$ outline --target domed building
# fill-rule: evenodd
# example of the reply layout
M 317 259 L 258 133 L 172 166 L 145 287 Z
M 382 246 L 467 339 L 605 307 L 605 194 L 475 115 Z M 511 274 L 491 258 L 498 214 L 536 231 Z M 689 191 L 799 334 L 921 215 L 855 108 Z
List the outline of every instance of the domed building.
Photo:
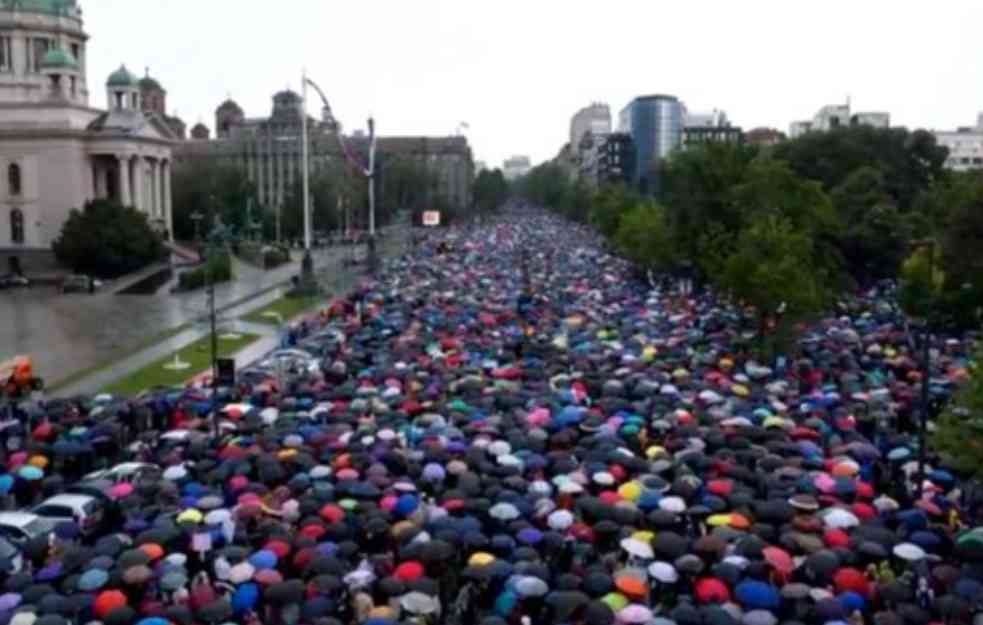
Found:
M 167 114 L 166 98 L 167 92 L 156 79 L 151 77 L 147 68 L 144 76 L 139 82 L 143 111 L 157 113 L 168 125 L 177 137 L 183 140 L 186 136 L 186 124 L 178 117 Z
M 145 212 L 153 224 L 163 232 L 171 231 L 170 169 L 171 151 L 179 138 L 160 111 L 164 105 L 164 98 L 145 107 L 142 82 L 123 65 L 105 80 L 105 110 L 93 107 L 86 69 L 88 36 L 83 29 L 82 11 L 76 0 L 0 0 L 0 137 L 0 269 L 15 255 L 29 266 L 31 257 L 51 255 L 50 249 L 70 211 L 96 198 L 114 199 Z

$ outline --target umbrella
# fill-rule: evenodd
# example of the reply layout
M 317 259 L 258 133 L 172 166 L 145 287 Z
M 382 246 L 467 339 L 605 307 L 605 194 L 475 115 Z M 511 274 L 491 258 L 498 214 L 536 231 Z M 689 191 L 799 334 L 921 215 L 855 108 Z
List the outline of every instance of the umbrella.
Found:
M 775 587 L 763 582 L 752 580 L 741 582 L 734 590 L 736 599 L 747 607 L 754 609 L 764 609 L 769 610 L 779 607 L 781 600 L 779 592 Z
M 620 544 L 623 549 L 632 556 L 644 559 L 651 559 L 655 557 L 654 552 L 650 544 L 641 540 L 633 538 L 626 538 L 621 540 Z

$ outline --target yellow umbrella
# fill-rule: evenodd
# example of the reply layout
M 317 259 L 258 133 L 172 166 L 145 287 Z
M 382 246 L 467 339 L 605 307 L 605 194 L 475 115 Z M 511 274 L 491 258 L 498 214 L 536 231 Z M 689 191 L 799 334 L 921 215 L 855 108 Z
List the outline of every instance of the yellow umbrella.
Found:
M 628 599 L 620 593 L 612 592 L 604 596 L 601 600 L 609 606 L 614 612 L 618 612 L 628 605 Z
M 735 384 L 731 386 L 731 391 L 736 395 L 740 397 L 745 397 L 749 396 L 750 392 L 746 386 L 739 384 Z
M 40 455 L 36 455 L 29 458 L 28 464 L 29 464 L 38 468 L 43 469 L 47 468 L 49 461 L 47 457 Z
M 654 459 L 661 455 L 667 455 L 667 452 L 664 447 L 653 445 L 646 450 L 646 456 L 650 459 Z
M 648 530 L 641 530 L 633 533 L 631 537 L 637 540 L 642 541 L 647 543 L 651 543 L 655 536 L 655 532 Z
M 177 523 L 192 523 L 197 524 L 202 522 L 203 518 L 203 514 L 198 510 L 194 508 L 190 508 L 185 510 L 178 515 L 176 519 Z
M 640 498 L 642 490 L 640 484 L 635 481 L 630 481 L 621 485 L 618 489 L 618 494 L 624 499 L 630 501 L 636 501 Z
M 649 345 L 644 348 L 642 352 L 642 360 L 645 362 L 651 362 L 655 358 L 658 353 L 658 349 L 653 346 Z
M 469 558 L 468 563 L 469 566 L 486 566 L 494 562 L 496 558 L 492 554 L 485 552 L 476 552 Z
M 713 527 L 729 525 L 731 521 L 731 514 L 716 514 L 711 516 L 707 520 L 707 524 Z

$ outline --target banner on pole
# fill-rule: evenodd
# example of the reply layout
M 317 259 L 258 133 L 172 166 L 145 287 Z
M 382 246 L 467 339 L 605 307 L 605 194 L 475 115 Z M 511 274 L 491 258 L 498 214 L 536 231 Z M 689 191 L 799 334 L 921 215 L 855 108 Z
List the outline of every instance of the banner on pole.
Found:
M 431 227 L 439 226 L 441 221 L 441 215 L 440 211 L 424 211 L 422 215 L 422 221 L 424 226 Z

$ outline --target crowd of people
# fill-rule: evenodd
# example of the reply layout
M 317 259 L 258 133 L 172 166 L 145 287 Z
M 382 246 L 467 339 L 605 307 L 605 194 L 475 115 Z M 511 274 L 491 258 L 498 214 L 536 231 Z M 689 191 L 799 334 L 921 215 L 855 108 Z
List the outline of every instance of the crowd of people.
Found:
M 26 546 L 24 569 L 0 574 L 0 625 L 59 625 L 98 622 L 114 625 L 268 624 L 641 625 L 913 625 L 975 623 L 983 601 L 983 537 L 978 490 L 931 457 L 919 477 L 914 429 L 922 383 L 941 404 L 967 375 L 973 346 L 963 337 L 932 337 L 930 377 L 922 379 L 907 326 L 886 285 L 843 300 L 830 316 L 804 329 L 793 352 L 771 362 L 754 360 L 754 336 L 739 309 L 712 294 L 638 278 L 587 229 L 528 210 L 477 226 L 441 229 L 351 293 L 328 301 L 292 337 L 317 366 L 243 370 L 236 388 L 155 389 L 135 399 L 105 396 L 24 403 L 0 431 L 6 471 L 0 478 L 8 509 L 25 507 L 82 479 L 86 472 L 126 460 L 158 465 L 161 473 L 114 485 L 105 493 L 111 511 L 100 531 L 85 535 L 75 523 L 60 523 L 43 543 Z

